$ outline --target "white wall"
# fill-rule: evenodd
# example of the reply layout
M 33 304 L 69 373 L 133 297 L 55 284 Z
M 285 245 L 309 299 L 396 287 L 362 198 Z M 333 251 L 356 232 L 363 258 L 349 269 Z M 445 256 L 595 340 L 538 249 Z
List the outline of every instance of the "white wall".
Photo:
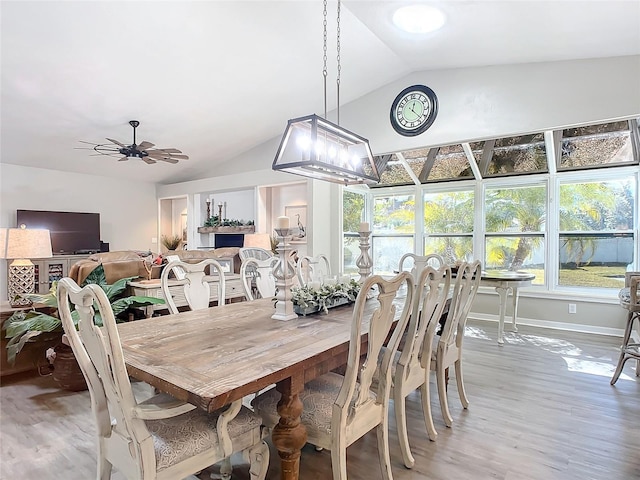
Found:
M 89 212 L 100 213 L 101 229 L 101 239 L 109 243 L 111 250 L 137 249 L 142 250 L 157 250 L 157 245 L 152 245 L 151 238 L 157 236 L 157 205 L 155 185 L 135 179 L 117 179 L 12 165 L 2 163 L 0 167 L 0 227 L 16 227 L 16 209 Z M 6 283 L 6 261 L 0 259 L 0 297 L 3 301 L 7 298 Z

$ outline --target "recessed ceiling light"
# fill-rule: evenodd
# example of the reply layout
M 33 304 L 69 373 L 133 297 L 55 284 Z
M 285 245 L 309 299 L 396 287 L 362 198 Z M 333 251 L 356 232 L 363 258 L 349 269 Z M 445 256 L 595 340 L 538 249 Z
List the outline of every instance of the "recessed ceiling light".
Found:
M 439 29 L 444 25 L 446 18 L 443 12 L 437 8 L 425 5 L 409 5 L 397 9 L 393 15 L 393 21 L 396 26 L 405 31 L 411 33 L 428 33 Z

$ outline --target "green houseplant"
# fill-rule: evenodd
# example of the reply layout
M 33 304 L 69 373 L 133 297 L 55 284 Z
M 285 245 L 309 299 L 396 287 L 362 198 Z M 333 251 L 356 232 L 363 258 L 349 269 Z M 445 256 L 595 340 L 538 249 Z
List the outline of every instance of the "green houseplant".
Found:
M 52 287 L 48 293 L 43 295 L 33 294 L 23 296 L 34 303 L 42 304 L 55 309 L 51 314 L 44 313 L 33 310 L 25 312 L 21 311 L 15 313 L 4 322 L 5 336 L 9 341 L 7 345 L 7 358 L 10 363 L 14 363 L 16 357 L 27 342 L 32 341 L 38 336 L 47 332 L 63 332 L 61 321 L 58 315 L 57 282 L 54 282 Z M 143 296 L 125 296 L 127 283 L 138 277 L 129 277 L 121 279 L 111 285 L 107 284 L 106 279 L 102 265 L 98 265 L 87 277 L 81 285 L 91 284 L 97 284 L 102 287 L 110 301 L 115 317 L 123 321 L 122 317 L 127 308 L 133 306 L 143 306 L 153 304 L 161 304 L 165 303 L 163 299 Z M 96 312 L 95 320 L 98 325 L 102 324 L 100 315 Z M 74 311 L 72 316 L 77 325 L 78 314 Z
M 354 302 L 360 290 L 361 285 L 355 280 L 351 279 L 348 283 L 324 284 L 317 288 L 313 288 L 308 285 L 300 287 L 295 287 L 291 289 L 292 295 L 292 299 L 296 313 L 305 315 L 309 313 L 320 311 L 327 313 L 329 308 L 347 303 Z
M 163 235 L 161 238 L 161 242 L 163 246 L 172 251 L 178 249 L 182 242 L 182 237 L 178 235 Z

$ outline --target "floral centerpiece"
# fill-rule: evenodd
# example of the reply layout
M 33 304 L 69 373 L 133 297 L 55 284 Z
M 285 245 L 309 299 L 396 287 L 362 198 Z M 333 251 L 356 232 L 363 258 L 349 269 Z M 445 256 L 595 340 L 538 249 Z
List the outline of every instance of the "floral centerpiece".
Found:
M 354 302 L 360 290 L 361 285 L 353 279 L 346 283 L 338 283 L 332 284 L 326 283 L 319 286 L 313 286 L 309 285 L 300 287 L 293 287 L 291 290 L 293 297 L 294 311 L 299 314 L 305 315 L 321 311 L 327 313 L 329 308 Z

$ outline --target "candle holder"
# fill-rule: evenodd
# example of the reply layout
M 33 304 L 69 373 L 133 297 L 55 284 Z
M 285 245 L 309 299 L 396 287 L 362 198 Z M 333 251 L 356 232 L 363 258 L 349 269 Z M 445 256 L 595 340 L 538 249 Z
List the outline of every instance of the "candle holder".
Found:
M 299 317 L 294 311 L 291 289 L 293 285 L 292 280 L 295 274 L 294 268 L 290 261 L 292 248 L 289 242 L 292 237 L 293 230 L 289 228 L 276 228 L 275 231 L 279 241 L 276 249 L 279 259 L 273 270 L 273 274 L 276 280 L 277 293 L 276 296 L 276 312 L 271 318 L 278 320 L 290 320 Z
M 211 200 L 206 200 L 207 213 L 206 214 L 206 220 L 209 220 L 211 216 Z
M 361 251 L 360 255 L 356 261 L 356 265 L 359 269 L 360 278 L 359 281 L 361 284 L 367 277 L 371 276 L 373 263 L 371 258 L 369 254 L 370 242 L 370 237 L 371 231 L 359 231 L 359 247 Z

